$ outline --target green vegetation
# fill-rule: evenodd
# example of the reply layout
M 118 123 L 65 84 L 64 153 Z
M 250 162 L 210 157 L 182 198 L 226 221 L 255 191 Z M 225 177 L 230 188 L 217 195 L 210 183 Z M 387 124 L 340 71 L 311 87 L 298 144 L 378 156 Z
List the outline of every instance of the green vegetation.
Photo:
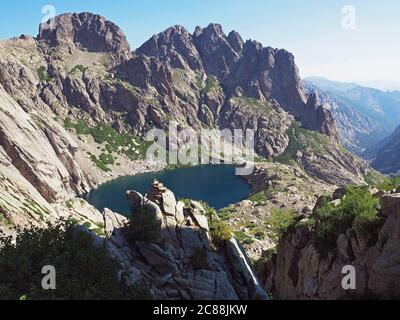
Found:
M 255 206 L 261 206 L 265 205 L 269 198 L 269 196 L 267 191 L 262 191 L 260 192 L 255 194 L 249 197 L 249 200 L 253 202 Z
M 314 235 L 314 243 L 320 254 L 325 255 L 336 246 L 336 241 L 339 234 L 345 233 L 347 229 L 353 226 L 360 232 L 367 233 L 373 233 L 382 222 L 378 214 L 379 200 L 371 195 L 367 186 L 358 187 L 354 186 L 350 186 L 347 190 L 346 196 L 342 199 L 340 204 L 336 206 L 332 203 L 328 203 L 317 209 L 313 217 L 316 221 L 316 225 Z
M 225 221 L 220 220 L 215 209 L 210 207 L 207 203 L 203 202 L 200 204 L 202 204 L 206 211 L 206 215 L 208 219 L 209 224 L 210 234 L 214 242 L 219 243 L 217 242 L 222 242 L 227 241 L 231 239 L 233 235 L 231 228 L 227 225 Z
M 93 163 L 95 163 L 97 167 L 104 171 L 111 171 L 108 166 L 109 165 L 114 165 L 115 161 L 113 156 L 111 155 L 113 154 L 108 154 L 102 153 L 98 159 L 95 155 L 91 155 L 90 158 L 91 159 Z
M 139 212 L 135 212 L 125 229 L 126 238 L 131 245 L 133 245 L 138 241 L 160 244 L 162 243 L 161 230 L 161 222 L 156 220 L 154 214 L 144 209 Z
M 202 93 L 206 93 L 207 94 L 217 90 L 221 88 L 220 84 L 218 80 L 215 76 L 211 75 L 210 77 L 209 75 L 206 81 L 206 85 L 201 91 Z
M 254 234 L 255 238 L 259 240 L 265 240 L 266 236 L 266 233 L 262 230 L 257 230 Z
M 299 151 L 304 153 L 311 149 L 314 153 L 321 154 L 326 153 L 325 146 L 331 144 L 331 142 L 328 136 L 303 128 L 302 128 L 300 122 L 296 122 L 287 130 L 287 134 L 289 138 L 289 144 L 284 153 L 279 156 L 274 158 L 274 160 L 281 163 L 290 165 L 294 164 L 294 159 L 296 159 L 297 154 Z
M 226 222 L 220 219 L 215 209 L 211 207 L 205 202 L 199 201 L 205 210 L 206 211 L 205 215 L 207 216 L 211 238 L 216 243 L 227 241 L 231 239 L 233 235 L 232 229 L 228 226 Z M 189 208 L 191 204 L 191 199 L 179 199 L 184 203 L 186 208 Z
M 369 185 L 374 185 L 383 183 L 385 179 L 384 178 L 381 174 L 372 169 L 369 170 L 369 171 L 365 173 L 363 177 L 365 182 Z M 377 188 L 381 190 L 383 189 Z M 400 186 L 400 183 L 399 184 Z
M 237 97 L 233 98 L 235 102 L 236 103 L 244 107 L 249 107 L 256 110 L 260 111 L 264 113 L 269 113 L 274 110 L 273 109 L 272 104 L 269 102 L 264 102 L 259 100 L 255 98 L 243 96 L 244 97 Z
M 8 227 L 12 227 L 13 224 L 12 223 L 4 214 L 0 212 L 0 225 L 6 226 Z
M 110 171 L 109 165 L 115 165 L 115 159 L 114 154 L 122 155 L 123 154 L 132 160 L 144 159 L 148 147 L 150 146 L 151 142 L 146 142 L 135 138 L 133 135 L 120 133 L 110 125 L 104 123 L 100 123 L 92 127 L 87 126 L 84 121 L 80 120 L 74 121 L 69 118 L 64 120 L 64 127 L 69 130 L 74 129 L 78 135 L 91 135 L 97 144 L 105 144 L 105 148 L 102 149 L 102 154 L 97 157 L 96 155 L 90 154 L 89 155 L 92 161 L 103 171 Z
M 77 65 L 69 72 L 70 76 L 72 74 L 76 74 L 77 72 L 81 72 L 83 74 L 85 73 L 88 68 L 89 67 L 85 67 L 82 65 Z
M 232 216 L 230 215 L 236 212 L 236 210 L 234 206 L 228 206 L 230 207 L 223 208 L 219 210 L 217 214 L 218 214 L 219 218 L 224 221 L 229 220 L 229 218 Z
M 51 78 L 48 73 L 47 68 L 44 66 L 40 66 L 37 70 L 37 74 L 41 82 L 47 82 L 51 80 Z
M 235 231 L 234 233 L 236 238 L 240 243 L 245 244 L 250 244 L 254 243 L 254 239 L 253 239 L 243 231 Z
M 72 223 L 63 221 L 55 225 L 49 224 L 46 229 L 33 228 L 20 231 L 17 236 L 15 244 L 10 237 L 0 237 L 0 299 L 13 300 L 83 300 L 147 299 L 151 298 L 149 290 L 142 284 L 135 286 L 128 286 L 125 280 L 118 278 L 118 264 L 109 254 L 105 247 L 95 245 L 90 235 L 75 228 Z M 56 270 L 56 280 L 57 290 L 43 290 L 41 285 L 43 277 L 42 268 L 47 265 L 53 265 Z
M 293 228 L 297 222 L 296 218 L 297 216 L 295 212 L 289 209 L 285 209 L 279 208 L 281 209 L 273 209 L 270 216 L 266 219 L 266 223 L 268 228 L 268 235 L 273 239 L 277 241 Z
M 203 83 L 202 76 L 200 75 L 196 75 L 195 80 L 195 82 L 198 89 L 199 87 L 199 89 L 203 87 Z
M 134 86 L 130 83 L 121 79 L 117 78 L 113 78 L 111 74 L 106 74 L 108 75 L 104 78 L 111 83 L 122 87 L 133 94 L 136 98 L 143 102 L 146 102 L 146 100 L 143 96 L 138 88 Z M 159 104 L 158 102 L 157 100 L 157 104 Z
M 383 180 L 383 181 L 376 185 L 376 187 L 380 190 L 389 191 L 400 188 L 400 176 L 393 176 L 395 177 L 390 177 Z
M 66 207 L 69 209 L 73 209 L 73 205 L 74 207 L 73 202 L 72 200 L 68 200 L 66 203 Z
M 211 219 L 210 229 L 210 233 L 213 240 L 219 242 L 227 241 L 231 239 L 232 237 L 232 231 L 230 227 L 223 221 L 222 220 L 218 220 L 214 218 L 215 219 Z

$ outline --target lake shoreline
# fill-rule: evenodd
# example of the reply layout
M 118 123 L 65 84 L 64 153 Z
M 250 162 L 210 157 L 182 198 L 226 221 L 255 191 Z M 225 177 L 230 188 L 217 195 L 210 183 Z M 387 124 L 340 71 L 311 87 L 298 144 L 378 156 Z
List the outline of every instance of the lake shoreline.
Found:
M 220 164 L 218 165 L 209 165 L 191 166 L 169 170 L 162 170 L 150 172 L 143 172 L 135 175 L 121 176 L 100 185 L 97 188 L 79 196 L 101 211 L 107 208 L 126 215 L 127 211 L 125 195 L 127 190 L 134 190 L 144 194 L 150 190 L 151 182 L 156 179 L 163 183 L 170 189 L 180 198 L 189 198 L 204 201 L 210 204 L 210 206 L 220 209 L 229 205 L 238 203 L 248 198 L 251 193 L 251 186 L 246 180 L 235 174 L 236 165 Z

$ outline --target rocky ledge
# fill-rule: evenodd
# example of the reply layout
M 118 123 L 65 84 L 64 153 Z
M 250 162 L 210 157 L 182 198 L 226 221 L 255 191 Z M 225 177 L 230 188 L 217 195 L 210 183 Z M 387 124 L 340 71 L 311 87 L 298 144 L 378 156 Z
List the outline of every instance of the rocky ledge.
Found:
M 125 273 L 132 282 L 143 281 L 149 285 L 155 298 L 160 299 L 215 299 L 219 300 L 256 299 L 268 299 L 267 295 L 260 285 L 251 268 L 248 259 L 234 238 L 216 243 L 211 237 L 205 208 L 199 202 L 191 201 L 187 206 L 182 202 L 176 200 L 174 194 L 160 183 L 154 182 L 150 195 L 144 196 L 134 191 L 129 191 L 127 195 L 132 211 L 132 216 L 143 214 L 149 215 L 153 221 L 161 227 L 162 244 L 139 241 L 133 243 L 127 240 L 125 228 L 126 219 L 122 218 L 118 215 L 107 210 L 105 214 L 105 227 L 109 237 L 104 241 L 112 254 L 124 267 L 120 270 Z
M 288 234 L 280 241 L 276 258 L 270 261 L 266 271 L 267 277 L 265 288 L 269 291 L 273 291 L 279 299 L 344 299 L 348 298 L 369 299 L 399 299 L 400 293 L 400 193 L 382 195 L 380 199 L 381 204 L 380 215 L 384 221 L 382 226 L 368 232 L 363 232 L 354 225 L 344 233 L 337 236 L 336 247 L 323 256 L 318 251 L 313 243 L 311 231 L 305 226 L 296 228 L 296 230 Z M 354 266 L 356 273 L 356 290 L 344 291 L 341 285 L 343 277 L 342 268 L 347 265 Z M 339 189 L 334 196 L 336 204 L 340 201 Z M 378 192 L 375 196 L 379 196 Z

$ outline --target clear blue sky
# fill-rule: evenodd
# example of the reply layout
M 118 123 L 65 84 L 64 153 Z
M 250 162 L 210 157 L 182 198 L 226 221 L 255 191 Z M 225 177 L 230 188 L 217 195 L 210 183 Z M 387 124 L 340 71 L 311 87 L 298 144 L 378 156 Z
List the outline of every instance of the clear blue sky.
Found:
M 351 81 L 388 80 L 400 82 L 400 0 L 331 0 L 327 1 L 315 0 L 142 0 L 44 0 L 2 0 L 0 16 L 0 40 L 23 34 L 37 35 L 38 25 L 44 16 L 41 11 L 44 5 L 53 5 L 57 13 L 86 11 L 101 14 L 121 27 L 127 36 L 132 48 L 136 48 L 151 36 L 175 24 L 182 24 L 192 32 L 197 25 L 204 26 L 211 22 L 221 23 L 226 33 L 235 29 L 246 39 L 253 39 L 274 47 L 284 48 L 294 53 L 302 76 L 317 75 L 325 76 L 334 80 Z M 353 5 L 356 10 L 356 30 L 345 30 L 342 26 L 342 9 L 344 5 Z

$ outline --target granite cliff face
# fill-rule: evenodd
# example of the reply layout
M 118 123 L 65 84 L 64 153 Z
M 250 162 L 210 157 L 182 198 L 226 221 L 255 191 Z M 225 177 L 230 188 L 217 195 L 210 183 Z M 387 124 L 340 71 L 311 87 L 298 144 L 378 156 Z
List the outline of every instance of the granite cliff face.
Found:
M 278 255 L 269 262 L 265 271 L 268 276 L 265 285 L 266 291 L 272 291 L 281 299 L 398 299 L 400 295 L 399 269 L 400 253 L 399 231 L 400 223 L 400 198 L 398 193 L 383 195 L 380 200 L 381 204 L 380 215 L 385 222 L 366 233 L 354 225 L 344 233 L 337 236 L 336 247 L 323 255 L 315 247 L 309 227 L 304 226 L 297 227 L 295 231 L 289 233 L 281 239 L 277 249 Z M 348 291 L 344 290 L 341 284 L 344 276 L 342 268 L 347 265 L 355 267 L 356 277 L 356 289 Z M 338 202 L 338 196 L 335 197 Z
M 40 24 L 37 40 L 44 43 L 51 48 L 62 47 L 68 50 L 75 47 L 92 52 L 110 52 L 121 58 L 129 58 L 131 55 L 130 47 L 122 30 L 112 22 L 108 21 L 103 17 L 89 13 L 85 13 L 75 14 L 64 14 L 56 17 L 47 23 Z
M 337 140 L 337 134 L 332 115 L 329 111 L 323 108 L 315 98 L 306 95 L 298 74 L 298 70 L 295 64 L 293 55 L 284 50 L 280 50 L 269 47 L 265 48 L 259 43 L 255 41 L 248 41 L 244 42 L 238 33 L 234 31 L 226 35 L 219 24 L 211 24 L 205 28 L 197 27 L 192 35 L 182 26 L 174 26 L 159 34 L 154 36 L 139 48 L 136 53 L 158 58 L 172 67 L 180 69 L 190 69 L 200 73 L 203 77 L 213 75 L 219 80 L 227 96 L 244 96 L 254 98 L 263 101 L 275 101 L 284 109 L 300 120 L 306 128 L 324 133 Z

